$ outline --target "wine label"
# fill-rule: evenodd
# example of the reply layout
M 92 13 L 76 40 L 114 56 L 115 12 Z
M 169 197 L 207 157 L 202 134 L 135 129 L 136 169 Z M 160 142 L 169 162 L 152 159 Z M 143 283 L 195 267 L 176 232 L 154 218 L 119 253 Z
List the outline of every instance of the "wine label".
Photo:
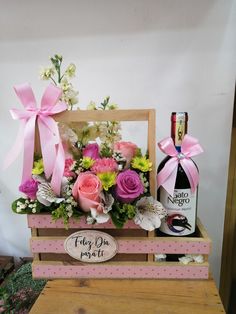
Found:
M 169 235 L 178 236 L 185 236 L 194 232 L 196 223 L 196 212 L 197 192 L 192 193 L 190 189 L 175 189 L 173 198 L 170 194 L 169 195 L 163 187 L 160 187 L 160 201 L 165 209 L 166 208 L 168 214 L 167 217 L 162 220 L 162 223 L 159 229 L 164 233 Z

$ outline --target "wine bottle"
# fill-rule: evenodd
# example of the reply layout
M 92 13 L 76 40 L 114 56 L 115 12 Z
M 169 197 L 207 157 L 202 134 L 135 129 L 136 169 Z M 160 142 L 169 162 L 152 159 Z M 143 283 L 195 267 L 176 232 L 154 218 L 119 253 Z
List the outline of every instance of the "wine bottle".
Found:
M 158 200 L 163 204 L 163 207 L 167 209 L 167 217 L 163 220 L 159 229 L 161 233 L 170 236 L 194 236 L 196 227 L 197 211 L 197 189 L 193 192 L 191 191 L 191 187 L 187 176 L 180 163 L 178 163 L 177 173 L 173 196 L 171 196 L 161 185 L 158 190 L 157 193 Z M 181 154 L 181 144 L 185 134 L 187 133 L 188 115 L 186 112 L 173 112 L 171 116 L 171 136 L 174 142 L 177 151 Z M 158 168 L 158 173 L 162 170 L 166 163 L 171 157 L 167 156 L 160 164 Z

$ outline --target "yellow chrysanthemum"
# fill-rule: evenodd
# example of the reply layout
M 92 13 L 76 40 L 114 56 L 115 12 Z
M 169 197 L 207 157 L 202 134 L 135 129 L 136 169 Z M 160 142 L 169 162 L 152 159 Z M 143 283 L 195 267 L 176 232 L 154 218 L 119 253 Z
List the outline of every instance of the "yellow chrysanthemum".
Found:
M 42 158 L 40 159 L 39 160 L 34 162 L 33 168 L 32 170 L 32 174 L 37 175 L 39 175 L 43 173 L 44 171 L 43 159 Z
M 85 156 L 81 161 L 81 166 L 85 169 L 89 169 L 93 166 L 94 162 L 95 162 L 92 158 L 88 157 Z
M 134 169 L 137 169 L 143 172 L 146 172 L 151 171 L 152 166 L 152 162 L 144 156 L 137 156 L 132 159 L 131 164 Z
M 102 183 L 103 189 L 107 191 L 108 189 L 114 185 L 115 185 L 116 181 L 116 173 L 114 172 L 105 172 L 103 173 L 98 173 L 97 175 L 101 181 Z

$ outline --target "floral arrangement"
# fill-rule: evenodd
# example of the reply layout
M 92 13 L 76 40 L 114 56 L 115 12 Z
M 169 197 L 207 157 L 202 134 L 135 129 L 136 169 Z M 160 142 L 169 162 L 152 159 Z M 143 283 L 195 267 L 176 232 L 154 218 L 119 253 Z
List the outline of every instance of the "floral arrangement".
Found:
M 24 193 L 24 197 L 15 200 L 12 205 L 13 211 L 21 214 L 44 213 L 51 213 L 53 219 L 62 219 L 67 226 L 70 217 L 79 218 L 86 215 L 87 224 L 104 223 L 111 219 L 116 227 L 122 228 L 128 220 L 132 220 L 146 230 L 150 231 L 160 227 L 161 219 L 167 215 L 163 206 L 150 195 L 149 186 L 149 176 L 152 166 L 147 154 L 143 154 L 135 143 L 121 140 L 121 126 L 119 122 L 113 121 L 102 122 L 58 124 L 60 136 L 65 152 L 65 162 L 60 194 L 56 194 L 51 185 L 50 180 L 45 173 L 45 167 L 42 156 L 34 156 L 34 161 L 31 178 L 23 182 L 19 187 L 20 192 Z M 75 66 L 70 65 L 62 76 L 61 67 L 62 57 L 57 55 L 51 60 L 54 67 L 41 72 L 41 78 L 50 79 L 57 85 L 53 75 L 57 73 L 59 84 L 64 84 L 66 79 L 69 85 L 68 78 L 75 74 Z M 90 103 L 87 109 L 94 110 L 115 110 L 118 106 L 110 102 L 110 98 L 106 97 L 98 107 L 95 102 Z M 65 91 L 62 86 L 62 100 L 67 103 L 69 108 L 72 109 L 72 102 L 65 95 Z

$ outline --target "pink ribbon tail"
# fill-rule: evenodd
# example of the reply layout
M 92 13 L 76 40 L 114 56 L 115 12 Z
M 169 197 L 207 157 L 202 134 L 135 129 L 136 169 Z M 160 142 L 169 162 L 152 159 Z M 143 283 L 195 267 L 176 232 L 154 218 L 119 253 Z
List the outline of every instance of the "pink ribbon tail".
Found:
M 184 171 L 188 178 L 190 185 L 192 193 L 194 193 L 196 189 L 199 182 L 199 173 L 196 166 L 192 160 L 190 159 L 185 158 L 185 159 L 180 160 L 180 163 Z
M 34 149 L 35 135 L 35 131 L 36 115 L 33 115 L 27 122 L 25 127 L 24 134 L 24 147 L 23 164 L 22 183 L 26 181 L 31 179 L 32 175 L 32 171 L 34 158 Z
M 60 195 L 61 189 L 61 184 L 63 176 L 64 171 L 65 159 L 65 155 L 62 143 L 61 144 L 61 140 L 57 146 L 57 153 L 55 162 L 55 166 L 53 172 L 51 181 L 51 185 L 54 192 L 58 195 Z
M 160 188 L 158 187 L 163 186 L 168 193 L 173 196 L 175 184 L 177 173 L 178 166 L 178 162 L 177 158 L 173 157 L 168 160 L 163 168 L 157 175 L 157 188 Z
M 3 170 L 5 170 L 16 160 L 19 155 L 21 151 L 23 146 L 24 132 L 25 124 L 26 122 L 22 120 L 20 125 L 16 139 L 13 145 L 10 150 L 7 154 L 4 160 L 3 165 Z

